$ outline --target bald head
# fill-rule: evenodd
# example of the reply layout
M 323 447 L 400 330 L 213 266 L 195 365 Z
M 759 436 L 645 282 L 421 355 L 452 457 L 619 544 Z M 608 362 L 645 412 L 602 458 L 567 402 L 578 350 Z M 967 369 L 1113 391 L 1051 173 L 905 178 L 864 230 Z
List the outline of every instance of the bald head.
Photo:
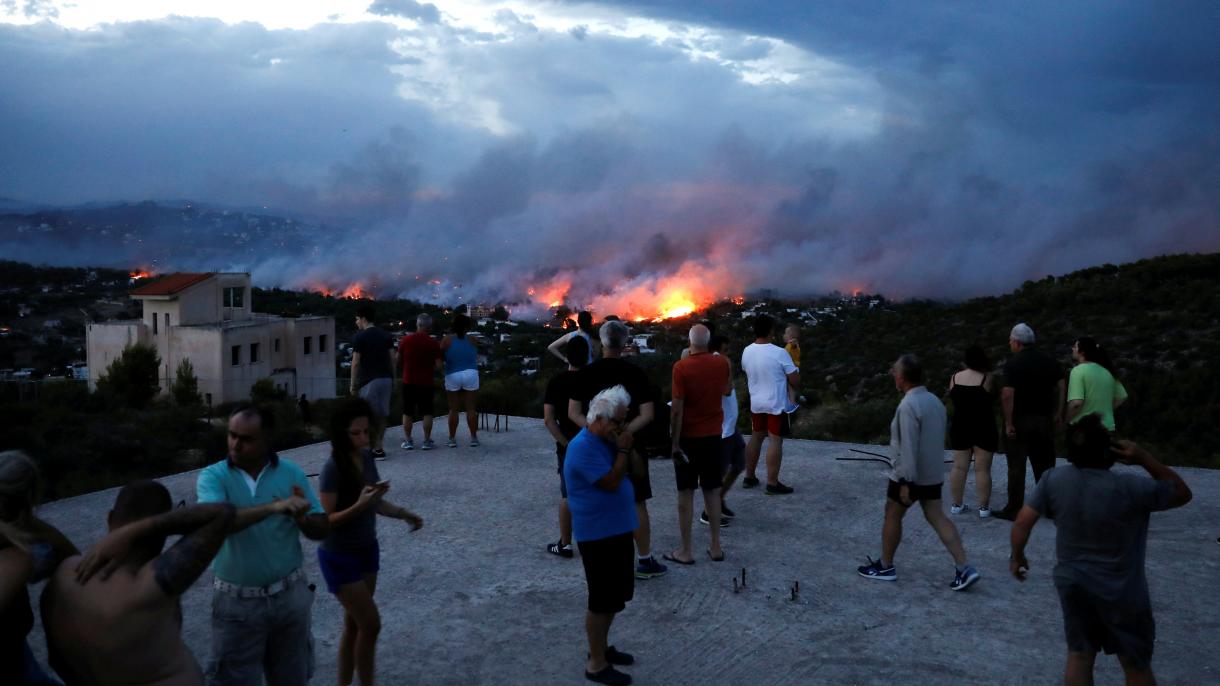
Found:
M 707 352 L 711 336 L 710 330 L 704 324 L 696 324 L 689 330 L 689 340 L 692 351 L 699 352 Z

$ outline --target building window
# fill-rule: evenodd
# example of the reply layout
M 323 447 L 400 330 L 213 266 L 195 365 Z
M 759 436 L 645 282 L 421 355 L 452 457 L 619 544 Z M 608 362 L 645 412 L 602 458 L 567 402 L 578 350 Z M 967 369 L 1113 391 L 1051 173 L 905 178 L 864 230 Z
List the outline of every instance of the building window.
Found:
M 241 345 L 235 345 L 231 347 L 231 364 L 234 366 L 239 366 L 241 363 Z
M 305 336 L 303 343 L 303 355 L 310 355 L 312 351 L 312 336 Z
M 249 360 L 251 364 L 259 362 L 259 343 L 251 343 L 250 346 L 250 360 Z
M 213 401 L 211 392 L 204 395 L 206 396 L 205 397 L 207 406 L 211 407 Z
M 229 308 L 243 308 L 245 291 L 244 287 L 226 287 L 223 292 L 224 300 L 224 307 Z
M 280 347 L 281 343 L 279 338 L 275 338 L 273 344 L 273 353 L 280 353 Z
M 169 329 L 171 324 L 170 319 L 170 313 L 166 312 L 168 313 L 164 313 L 164 325 L 168 334 Z
M 318 341 L 318 351 L 320 354 L 327 352 L 327 335 L 320 335 Z
M 158 334 L 158 318 L 156 314 L 157 313 L 153 313 L 152 318 L 152 324 L 153 334 L 156 335 Z

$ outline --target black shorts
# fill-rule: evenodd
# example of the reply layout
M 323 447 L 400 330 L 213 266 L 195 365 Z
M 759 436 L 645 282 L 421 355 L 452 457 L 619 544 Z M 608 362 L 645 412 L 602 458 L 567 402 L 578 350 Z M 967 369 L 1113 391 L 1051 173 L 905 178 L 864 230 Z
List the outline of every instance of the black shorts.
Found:
M 589 541 L 581 541 L 577 543 L 585 573 L 588 591 L 588 611 L 599 614 L 614 614 L 624 610 L 625 603 L 633 599 L 636 557 L 632 531 L 613 536 Z
M 433 404 L 434 390 L 433 385 L 416 385 L 403 383 L 401 389 L 402 393 L 403 415 L 410 417 L 429 417 L 434 416 Z
M 908 484 L 909 496 L 912 502 L 940 500 L 942 497 L 942 491 L 943 483 L 927 485 Z M 890 480 L 887 490 L 887 498 L 902 505 L 900 498 L 900 486 L 897 481 Z
M 648 460 L 641 455 L 633 455 L 631 458 L 633 462 L 638 461 L 643 464 L 643 471 L 637 474 L 635 470 L 629 469 L 627 476 L 633 487 L 635 504 L 642 503 L 652 498 L 653 496 L 648 468 Z
M 568 497 L 563 471 L 564 465 L 564 461 L 566 454 L 566 446 L 556 443 L 556 449 L 558 468 L 557 470 L 560 478 L 560 489 L 561 497 L 565 499 Z
M 678 491 L 691 490 L 700 487 L 705 491 L 720 488 L 722 484 L 722 462 L 721 439 L 718 435 L 703 437 L 680 438 L 679 445 L 690 461 L 684 463 L 675 458 L 674 465 L 676 486 Z
M 724 473 L 745 471 L 745 440 L 739 432 L 735 431 L 732 435 L 721 439 L 722 469 Z
M 1069 651 L 1091 653 L 1103 650 L 1107 654 L 1117 654 L 1123 656 L 1137 668 L 1148 668 L 1151 663 L 1155 638 L 1155 625 L 1150 604 L 1139 610 L 1117 607 L 1090 594 L 1087 589 L 1078 584 L 1056 580 L 1056 585 L 1063 613 L 1065 637 Z

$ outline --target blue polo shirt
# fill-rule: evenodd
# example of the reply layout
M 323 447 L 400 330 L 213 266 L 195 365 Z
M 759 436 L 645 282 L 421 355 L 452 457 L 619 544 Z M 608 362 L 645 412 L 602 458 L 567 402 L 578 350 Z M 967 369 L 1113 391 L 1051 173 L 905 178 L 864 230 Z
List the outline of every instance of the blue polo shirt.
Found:
M 299 530 L 294 520 L 284 515 L 273 515 L 260 522 L 227 537 L 213 563 L 214 575 L 221 580 L 242 586 L 265 586 L 283 578 L 303 564 L 303 557 Z M 199 503 L 228 503 L 240 510 L 291 497 L 293 486 L 300 486 L 311 505 L 310 514 L 320 514 L 324 512 L 302 468 L 273 454 L 257 480 L 253 493 L 248 483 L 248 476 L 226 458 L 202 470 L 197 481 L 197 499 Z
M 583 428 L 569 444 L 564 459 L 563 474 L 568 496 L 568 504 L 572 519 L 573 535 L 577 541 L 591 541 L 633 531 L 639 526 L 634 500 L 634 491 L 630 480 L 624 477 L 616 490 L 610 491 L 597 486 L 596 482 L 611 472 L 617 451 L 616 445 L 597 436 Z

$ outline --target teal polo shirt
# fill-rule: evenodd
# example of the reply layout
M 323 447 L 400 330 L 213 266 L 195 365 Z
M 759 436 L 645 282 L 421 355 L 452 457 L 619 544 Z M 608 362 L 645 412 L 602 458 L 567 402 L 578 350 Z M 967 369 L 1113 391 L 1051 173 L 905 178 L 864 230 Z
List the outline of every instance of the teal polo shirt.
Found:
M 302 565 L 303 557 L 299 530 L 294 520 L 284 515 L 273 515 L 260 522 L 227 537 L 213 563 L 214 577 L 241 586 L 262 587 L 281 579 Z M 324 512 L 302 469 L 291 461 L 280 459 L 274 453 L 258 479 L 253 494 L 240 469 L 225 459 L 202 470 L 197 481 L 197 499 L 199 503 L 229 503 L 239 510 L 262 505 L 291 497 L 293 486 L 300 486 L 311 505 L 310 514 Z

